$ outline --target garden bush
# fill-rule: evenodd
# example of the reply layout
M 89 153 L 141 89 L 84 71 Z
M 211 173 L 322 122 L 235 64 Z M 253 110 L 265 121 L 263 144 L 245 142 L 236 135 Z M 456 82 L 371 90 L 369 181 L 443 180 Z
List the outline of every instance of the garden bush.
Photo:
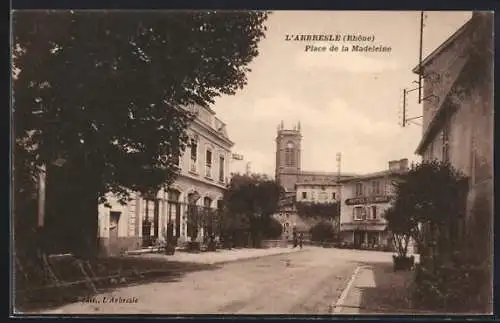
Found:
M 491 293 L 491 266 L 485 263 L 479 264 L 461 264 L 456 263 L 443 264 L 433 267 L 429 265 L 416 267 L 415 284 L 414 297 L 420 307 L 432 310 L 437 310 L 452 313 L 484 313 L 490 311 Z
M 334 242 L 338 239 L 336 239 L 336 234 L 333 226 L 332 223 L 321 221 L 323 222 L 320 222 L 315 225 L 310 229 L 311 241 L 316 242 Z
M 262 230 L 262 234 L 265 240 L 266 239 L 278 239 L 281 237 L 282 233 L 282 226 L 280 222 L 274 218 L 273 217 L 269 217 L 269 218 L 263 221 Z

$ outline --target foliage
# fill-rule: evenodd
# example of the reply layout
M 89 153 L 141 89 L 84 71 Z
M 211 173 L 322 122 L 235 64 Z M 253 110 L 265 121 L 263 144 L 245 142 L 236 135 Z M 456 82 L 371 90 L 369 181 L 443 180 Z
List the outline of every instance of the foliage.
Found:
M 410 236 L 420 244 L 423 242 L 423 233 L 422 228 L 429 226 L 435 226 L 442 227 L 456 220 L 464 211 L 463 204 L 459 203 L 463 198 L 464 186 L 463 187 L 465 177 L 448 163 L 433 160 L 414 165 L 407 174 L 403 175 L 403 180 L 394 183 L 396 190 L 396 197 L 387 215 L 388 227 L 396 233 Z
M 478 262 L 466 259 L 465 252 L 461 251 L 456 253 L 453 261 L 443 264 L 432 265 L 428 263 L 418 267 L 416 274 L 414 295 L 420 307 L 454 313 L 475 312 L 480 312 L 485 313 L 491 311 L 492 275 L 492 267 L 490 263 L 484 261 Z
M 281 237 L 283 231 L 283 227 L 281 223 L 276 219 L 273 217 L 268 217 L 263 220 L 262 226 L 263 238 L 272 239 L 276 239 Z
M 338 216 L 339 209 L 338 207 L 338 203 L 321 203 L 301 202 L 297 202 L 296 205 L 297 212 L 299 217 L 315 218 L 320 219 L 327 220 L 332 219 Z
M 334 242 L 336 239 L 336 233 L 332 223 L 325 221 L 321 221 L 316 224 L 310 228 L 311 240 L 311 241 L 318 242 Z
M 264 231 L 263 226 L 269 223 L 269 218 L 278 210 L 278 202 L 284 191 L 276 182 L 268 178 L 266 175 L 256 174 L 247 175 L 235 174 L 231 179 L 230 183 L 224 197 L 224 203 L 226 207 L 226 221 L 232 222 L 232 228 L 236 229 L 235 225 L 244 225 L 251 235 L 254 246 L 259 244 L 259 240 Z
M 194 116 L 181 106 L 198 105 L 208 107 L 219 95 L 232 94 L 246 84 L 247 66 L 258 53 L 257 44 L 264 35 L 266 12 L 210 12 L 192 11 L 167 13 L 159 11 L 152 12 L 101 11 L 27 11 L 14 13 L 13 22 L 15 51 L 14 64 L 20 70 L 14 82 L 16 138 L 27 138 L 31 132 L 30 142 L 36 147 L 33 153 L 37 164 L 45 164 L 61 157 L 71 162 L 85 161 L 87 172 L 99 179 L 98 192 L 101 199 L 109 190 L 126 200 L 129 190 L 145 192 L 154 191 L 175 179 L 177 159 L 187 144 L 186 127 Z
M 493 256 L 492 230 L 493 210 L 490 194 L 487 190 L 478 194 L 474 200 L 467 226 L 467 233 L 459 241 L 453 242 L 456 246 L 451 257 L 434 257 L 433 261 L 424 262 L 417 272 L 415 279 L 415 295 L 421 306 L 429 308 L 445 309 L 450 312 L 480 312 L 484 313 L 491 312 L 492 306 L 493 272 Z
M 405 214 L 398 213 L 393 205 L 386 210 L 384 215 L 386 220 L 388 224 L 388 228 L 391 232 L 394 246 L 397 252 L 400 257 L 406 257 L 408 249 L 408 245 L 413 231 L 414 222 L 413 224 L 412 219 L 404 215 Z
M 15 169 L 25 173 L 24 177 L 28 178 L 38 164 L 51 166 L 55 160 L 64 160 L 58 178 L 68 178 L 66 186 L 56 180 L 51 181 L 58 189 L 56 203 L 65 204 L 65 209 L 56 213 L 74 213 L 75 231 L 70 236 L 90 237 L 96 234 L 97 222 L 97 203 L 106 201 L 106 194 L 111 192 L 123 203 L 127 202 L 130 191 L 138 191 L 146 195 L 154 195 L 159 188 L 174 182 L 178 172 L 177 161 L 188 143 L 187 127 L 196 115 L 193 106 L 209 107 L 218 96 L 233 94 L 245 85 L 248 65 L 258 54 L 258 43 L 264 36 L 267 12 L 245 12 L 183 11 L 166 13 L 161 11 L 140 12 L 114 11 L 46 11 L 18 11 L 13 15 L 14 69 L 13 81 L 15 138 L 18 145 L 15 153 L 24 158 L 15 158 Z M 78 189 L 68 189 L 78 182 Z M 55 171 L 48 169 L 49 178 Z M 25 185 L 24 178 L 17 186 Z
M 252 217 L 268 216 L 272 214 L 277 210 L 278 202 L 284 191 L 276 182 L 268 178 L 267 175 L 257 174 L 246 175 L 236 174 L 231 178 L 228 188 L 224 197 L 225 204 L 230 212 L 235 213 L 242 213 Z

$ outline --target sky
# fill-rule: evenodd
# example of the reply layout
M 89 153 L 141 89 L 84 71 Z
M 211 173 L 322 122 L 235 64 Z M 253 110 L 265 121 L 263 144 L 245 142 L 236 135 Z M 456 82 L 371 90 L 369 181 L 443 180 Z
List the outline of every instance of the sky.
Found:
M 345 11 L 277 11 L 271 14 L 266 24 L 267 28 L 266 37 L 259 44 L 259 54 L 249 66 L 253 70 L 247 74 L 248 84 L 234 95 L 219 98 L 213 107 L 218 117 L 226 123 L 229 136 L 235 143 L 232 152 L 243 155 L 244 161 L 232 161 L 231 170 L 235 172 L 244 172 L 248 161 L 252 172 L 264 173 L 273 177 L 275 166 L 275 140 L 278 126 L 283 119 L 285 129 L 290 129 L 300 121 L 302 136 L 302 170 L 332 172 L 337 171 L 336 154 L 342 153 L 341 172 L 368 173 L 387 169 L 389 160 L 407 158 L 411 161 L 419 161 L 420 157 L 414 154 L 422 133 L 421 124 L 411 124 L 404 128 L 400 126 L 404 88 L 415 89 L 418 76 L 410 71 L 418 64 L 420 35 L 420 12 Z M 377 44 L 391 47 L 391 51 L 383 53 L 335 52 L 305 52 L 305 45 L 330 46 L 333 42 L 285 41 L 286 34 L 338 34 L 375 36 L 373 43 L 356 43 L 360 45 Z M 470 18 L 471 12 L 425 12 L 423 43 L 423 59 L 427 56 Z M 417 102 L 418 91 L 414 91 L 407 98 L 408 118 L 421 116 L 421 107 Z M 350 47 L 355 43 L 343 43 Z

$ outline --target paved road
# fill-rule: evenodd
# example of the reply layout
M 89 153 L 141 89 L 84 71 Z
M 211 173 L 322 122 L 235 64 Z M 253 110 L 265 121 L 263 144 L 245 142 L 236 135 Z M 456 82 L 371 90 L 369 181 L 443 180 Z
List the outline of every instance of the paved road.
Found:
M 177 280 L 166 279 L 146 284 L 121 288 L 109 293 L 98 295 L 92 299 L 93 303 L 82 301 L 70 304 L 49 312 L 55 314 L 229 314 L 328 314 L 331 310 L 331 305 L 336 303 L 356 267 L 361 263 L 387 262 L 391 261 L 391 253 L 315 248 L 311 248 L 306 251 L 251 260 L 247 260 L 229 263 L 201 271 L 188 273 Z M 114 296 L 114 301 L 120 299 L 130 303 L 109 302 Z

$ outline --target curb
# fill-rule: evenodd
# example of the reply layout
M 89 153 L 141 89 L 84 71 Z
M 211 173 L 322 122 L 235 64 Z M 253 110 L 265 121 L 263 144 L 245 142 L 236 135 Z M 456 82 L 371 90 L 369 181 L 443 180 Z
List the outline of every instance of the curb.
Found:
M 358 266 L 354 271 L 346 286 L 342 292 L 339 298 L 336 303 L 333 307 L 333 313 L 335 313 L 340 314 L 345 301 L 351 290 L 354 282 L 359 272 L 362 268 L 362 266 Z

